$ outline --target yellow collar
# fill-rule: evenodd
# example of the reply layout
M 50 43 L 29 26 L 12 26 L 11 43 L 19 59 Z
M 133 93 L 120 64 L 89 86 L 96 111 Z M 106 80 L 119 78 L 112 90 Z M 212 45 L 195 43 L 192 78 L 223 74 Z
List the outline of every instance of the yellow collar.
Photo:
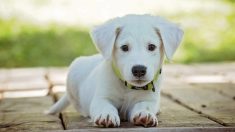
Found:
M 158 80 L 159 78 L 160 73 L 161 75 L 162 70 L 161 66 L 155 75 L 154 78 L 151 82 L 146 85 L 142 87 L 137 87 L 130 84 L 126 81 L 124 79 L 122 76 L 120 71 L 112 61 L 112 66 L 113 70 L 117 77 L 119 77 L 120 80 L 124 81 L 125 86 L 130 89 L 141 90 L 153 90 L 151 91 L 155 92 L 155 89 L 154 82 Z

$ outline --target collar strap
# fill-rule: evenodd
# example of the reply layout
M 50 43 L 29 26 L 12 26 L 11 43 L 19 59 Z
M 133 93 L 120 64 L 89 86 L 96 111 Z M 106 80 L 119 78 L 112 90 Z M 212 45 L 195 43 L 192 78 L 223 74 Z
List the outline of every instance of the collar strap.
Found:
M 130 89 L 141 90 L 153 90 L 151 91 L 155 92 L 155 89 L 154 82 L 158 80 L 160 73 L 161 75 L 162 70 L 161 66 L 155 75 L 154 78 L 151 82 L 146 85 L 142 87 L 137 87 L 130 84 L 126 81 L 124 80 L 121 74 L 119 69 L 117 68 L 113 62 L 112 61 L 112 66 L 113 70 L 117 77 L 119 77 L 120 80 L 124 81 L 125 86 Z

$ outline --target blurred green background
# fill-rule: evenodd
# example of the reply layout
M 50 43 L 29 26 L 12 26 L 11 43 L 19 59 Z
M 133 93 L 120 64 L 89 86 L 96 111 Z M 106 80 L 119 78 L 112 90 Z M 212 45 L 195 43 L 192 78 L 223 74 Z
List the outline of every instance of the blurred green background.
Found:
M 16 15 L 6 18 L 2 17 L 0 19 L 0 67 L 20 67 L 43 66 L 68 66 L 75 57 L 83 55 L 90 55 L 97 52 L 92 43 L 89 32 L 91 26 L 87 26 L 76 24 L 66 24 L 58 22 L 51 22 L 44 24 L 39 24 L 31 21 L 19 19 L 22 18 Z M 185 32 L 184 39 L 174 58 L 174 63 L 186 63 L 207 62 L 235 61 L 235 5 L 233 1 L 216 1 L 216 3 L 218 5 L 207 11 L 207 7 L 202 7 L 202 11 L 199 4 L 199 10 L 190 11 L 190 7 L 186 10 L 181 10 L 176 13 L 165 13 L 164 10 L 160 13 L 172 21 L 180 23 Z M 40 9 L 46 2 L 44 1 L 38 2 L 37 0 L 36 5 L 40 5 Z M 210 0 L 208 5 L 215 3 L 215 1 Z M 153 14 L 160 14 L 157 12 L 150 12 Z M 192 5 L 194 1 L 190 4 L 190 0 L 187 3 Z

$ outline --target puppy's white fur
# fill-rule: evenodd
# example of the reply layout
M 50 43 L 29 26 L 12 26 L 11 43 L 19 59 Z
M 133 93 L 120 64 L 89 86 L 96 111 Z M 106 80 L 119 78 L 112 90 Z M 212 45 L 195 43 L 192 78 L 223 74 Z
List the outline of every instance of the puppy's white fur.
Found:
M 144 86 L 153 80 L 154 76 L 161 66 L 162 66 L 164 53 L 168 59 L 172 59 L 174 53 L 179 45 L 183 35 L 183 31 L 174 24 L 167 21 L 160 17 L 145 15 L 129 15 L 122 17 L 113 19 L 100 26 L 96 27 L 91 33 L 91 36 L 97 48 L 101 54 L 85 57 L 80 57 L 73 61 L 69 69 L 67 80 L 67 93 L 47 112 L 50 114 L 54 114 L 59 112 L 62 110 L 71 102 L 82 115 L 91 117 L 92 121 L 94 121 L 96 125 L 107 127 L 118 126 L 120 125 L 120 119 L 128 120 L 133 123 L 138 125 L 151 126 L 157 125 L 157 119 L 156 115 L 160 108 L 160 90 L 161 74 L 157 81 L 154 84 L 156 88 L 156 92 L 140 90 L 132 90 L 127 88 L 121 80 L 117 77 L 112 68 L 112 62 L 117 66 L 125 80 L 129 83 L 135 86 Z M 147 71 L 146 74 L 141 82 L 136 82 L 136 78 L 132 75 L 131 68 L 136 65 L 143 65 L 147 67 Z M 153 44 L 157 47 L 155 51 L 148 51 L 148 44 Z M 129 52 L 123 52 L 120 47 L 123 45 L 129 45 Z

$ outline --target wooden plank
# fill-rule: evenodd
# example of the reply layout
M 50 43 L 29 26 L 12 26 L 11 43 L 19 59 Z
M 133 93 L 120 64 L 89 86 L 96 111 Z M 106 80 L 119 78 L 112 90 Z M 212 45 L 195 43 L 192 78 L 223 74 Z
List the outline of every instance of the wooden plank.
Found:
M 235 68 L 235 63 L 233 62 L 229 62 L 231 63 L 201 63 L 189 65 L 188 66 L 195 70 L 197 72 L 203 73 L 207 73 L 214 74 L 212 73 L 219 74 L 223 74 L 233 72 L 234 74 Z
M 199 75 L 182 76 L 181 79 L 182 80 L 190 84 L 201 83 L 229 83 L 229 80 L 226 79 L 224 75 L 208 74 L 201 74 Z
M 7 87 L 6 82 L 0 82 L 0 92 L 3 92 L 6 88 Z
M 15 69 L 10 69 L 4 70 L 5 72 L 4 77 L 4 84 L 0 85 L 0 91 L 17 91 L 26 90 L 30 90 L 35 89 L 33 90 L 43 89 L 47 89 L 48 85 L 47 81 L 45 79 L 45 69 L 43 68 L 19 68 Z
M 65 85 L 66 81 L 67 74 L 68 70 L 67 68 L 49 68 L 47 73 L 48 79 L 52 85 Z
M 38 89 L 34 90 L 20 91 L 6 91 L 2 93 L 3 98 L 15 98 L 30 97 L 39 97 L 48 95 L 49 89 Z
M 59 118 L 54 116 L 49 116 L 42 113 L 18 113 L 11 112 L 7 113 L 0 113 L 0 131 L 13 131 L 11 132 L 19 131 L 25 131 L 23 130 L 31 131 L 35 131 L 52 130 L 62 130 L 63 128 L 61 124 L 61 122 Z
M 25 130 L 30 131 L 53 130 L 56 130 L 63 129 L 63 127 L 59 118 L 59 117 L 54 116 L 50 116 L 43 114 L 44 111 L 50 107 L 53 103 L 53 101 L 51 97 L 35 97 L 33 98 L 26 98 L 8 99 L 4 99 L 0 101 L 0 131 L 21 131 Z
M 6 81 L 8 77 L 8 72 L 10 72 L 6 69 L 0 69 L 0 82 L 5 82 Z
M 8 70 L 6 69 L 0 69 L 0 91 L 2 94 L 3 89 L 6 88 L 6 84 L 8 77 Z
M 181 85 L 170 87 L 163 89 L 163 93 L 168 96 L 176 100 L 180 103 L 186 107 L 204 115 L 213 120 L 223 125 L 228 126 L 235 126 L 235 104 L 234 100 L 226 96 L 224 96 L 219 93 L 215 90 L 210 90 L 206 88 L 198 87 L 192 85 L 182 84 Z
M 235 63 L 210 63 L 206 64 L 194 64 L 190 65 L 174 64 L 169 64 L 164 66 L 163 71 L 165 75 L 165 79 L 163 80 L 167 80 L 168 83 L 176 83 L 176 84 L 184 82 L 193 83 L 209 83 L 207 82 L 214 83 L 234 83 L 235 81 L 234 77 L 235 73 Z
M 227 77 L 224 75 L 213 74 L 205 73 L 200 73 L 200 72 L 190 75 L 192 74 L 182 72 L 178 73 L 172 74 L 167 72 L 165 69 L 166 73 L 164 73 L 165 77 L 163 83 L 171 84 L 175 84 L 186 83 L 191 84 L 204 83 L 206 84 L 211 83 L 215 83 L 219 84 L 219 83 L 223 84 L 227 83 L 231 83 L 231 79 Z M 194 71 L 194 69 L 191 69 L 191 71 Z
M 0 100 L 0 111 L 3 112 L 9 112 L 26 113 L 41 113 L 48 108 L 53 104 L 53 101 L 51 97 L 49 96 L 45 96 L 47 97 L 36 97 L 30 98 L 16 98 L 18 99 L 12 98 L 5 98 L 2 100 Z M 30 111 L 29 109 L 30 107 Z
M 221 75 L 233 72 L 234 74 L 235 68 L 235 63 L 201 63 L 199 64 L 192 64 L 188 65 L 178 64 L 170 64 L 164 65 L 163 71 L 167 73 L 167 74 L 176 75 L 197 75 L 206 74 Z
M 167 127 L 165 128 L 99 128 L 93 129 L 95 128 L 85 129 L 79 129 L 65 130 L 68 132 L 234 132 L 235 130 L 235 128 L 233 127 L 212 127 L 214 128 L 208 127 Z M 57 131 L 52 131 L 55 132 L 63 132 L 60 130 L 55 130 Z
M 9 69 L 8 72 L 8 77 L 9 75 L 8 80 L 11 81 L 18 80 L 22 80 L 38 77 L 44 77 L 46 73 L 46 69 L 44 68 L 16 68 L 12 69 Z
M 161 96 L 161 111 L 159 115 L 159 127 L 210 127 L 221 126 L 221 125 L 207 118 L 184 107 L 183 107 L 180 105 L 165 97 L 166 96 Z
M 55 85 L 57 86 L 53 86 L 52 89 L 52 93 L 62 93 L 66 91 L 66 86 L 64 85 Z
M 200 83 L 195 83 L 191 85 L 194 85 L 194 87 L 198 87 L 203 88 L 214 91 L 215 90 L 221 94 L 225 96 L 227 96 L 232 99 L 235 99 L 235 84 L 233 83 L 202 83 L 204 84 Z
M 158 127 L 196 127 L 200 126 L 201 127 L 216 127 L 221 126 L 221 125 L 215 122 L 208 119 L 209 118 L 204 117 L 199 114 L 187 109 L 176 103 L 163 96 L 162 95 L 161 102 L 161 113 L 158 117 L 159 121 L 159 125 Z M 62 112 L 63 121 L 66 128 L 67 129 L 82 129 L 87 128 L 85 129 L 92 128 L 96 128 L 90 120 L 89 118 L 85 118 L 83 117 L 70 105 L 67 109 Z M 135 126 L 128 122 L 121 122 L 121 124 L 120 128 L 143 128 L 139 126 Z M 56 95 L 58 99 L 59 98 L 64 94 L 60 93 Z
M 17 79 L 12 80 L 8 80 L 5 84 L 0 90 L 3 91 L 20 91 L 31 90 L 46 89 L 50 86 L 49 85 L 45 78 L 42 76 L 35 76 L 37 77 L 32 77 L 16 80 Z
M 3 94 L 4 93 L 0 92 L 0 100 L 3 99 Z
M 225 78 L 228 80 L 230 81 L 228 82 L 235 84 L 235 69 L 234 71 L 230 71 L 230 72 L 224 74 Z

